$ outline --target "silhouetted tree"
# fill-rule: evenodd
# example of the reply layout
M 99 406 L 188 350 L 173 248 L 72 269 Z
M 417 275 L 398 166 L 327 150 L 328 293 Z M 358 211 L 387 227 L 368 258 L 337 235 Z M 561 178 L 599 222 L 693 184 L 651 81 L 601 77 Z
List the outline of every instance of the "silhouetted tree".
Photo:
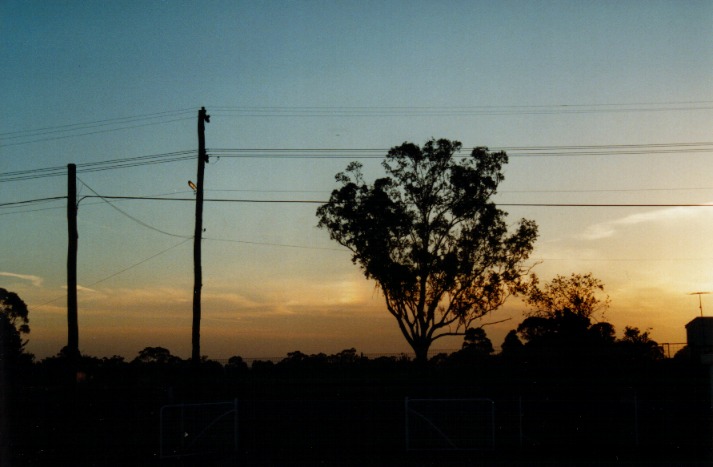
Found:
M 10 446 L 13 442 L 15 423 L 17 413 L 14 409 L 16 405 L 12 397 L 16 384 L 14 377 L 20 374 L 27 364 L 32 364 L 33 356 L 25 351 L 26 340 L 22 340 L 22 335 L 30 332 L 28 315 L 29 311 L 25 303 L 16 293 L 0 288 L 0 463 L 5 465 L 10 463 Z
M 244 361 L 242 357 L 238 356 L 231 356 L 228 360 L 226 367 L 233 370 L 247 370 L 249 365 Z
M 437 364 L 450 361 L 458 363 L 469 363 L 482 362 L 494 352 L 492 343 L 483 328 L 470 328 L 465 331 L 464 337 L 464 341 L 460 350 L 450 355 L 436 356 L 430 361 Z
M 610 323 L 606 322 L 599 322 L 590 326 L 589 331 L 593 338 L 606 344 L 613 344 L 615 341 L 615 330 L 614 326 Z
M 610 302 L 609 297 L 604 292 L 604 287 L 602 282 L 590 273 L 582 275 L 573 273 L 568 277 L 558 275 L 541 288 L 538 277 L 533 274 L 524 296 L 524 300 L 530 306 L 529 316 L 544 317 L 551 317 L 557 312 L 568 310 L 575 315 L 590 319 L 598 312 L 604 312 L 608 307 Z
M 614 328 L 610 323 L 604 322 L 592 323 L 595 314 L 603 313 L 609 305 L 609 297 L 605 294 L 602 282 L 591 274 L 576 274 L 566 277 L 559 275 L 541 287 L 538 278 L 533 274 L 524 295 L 524 301 L 530 306 L 530 310 L 526 313 L 527 317 L 517 328 L 518 334 L 526 341 L 529 354 L 551 359 L 575 361 L 584 357 L 602 356 L 604 348 L 614 343 Z
M 518 327 L 518 333 L 530 344 L 540 344 L 549 346 L 570 343 L 574 344 L 582 342 L 585 335 L 587 334 L 591 324 L 590 319 L 574 313 L 570 310 L 566 309 L 561 311 L 556 311 L 551 315 L 547 317 L 530 316 L 523 321 Z
M 622 352 L 623 356 L 630 360 L 639 361 L 650 361 L 659 360 L 664 358 L 663 350 L 659 344 L 651 338 L 648 331 L 642 332 L 637 328 L 627 326 L 624 331 L 624 335 L 622 339 L 617 342 Z
M 272 361 L 266 360 L 256 360 L 251 363 L 251 368 L 254 372 L 263 373 L 268 372 L 274 369 L 275 365 Z
M 521 354 L 524 345 L 518 336 L 517 331 L 511 329 L 505 337 L 503 342 L 501 346 L 501 355 L 506 358 L 518 358 Z
M 685 345 L 674 354 L 673 359 L 679 361 L 690 361 L 693 355 L 693 353 L 691 349 L 688 345 Z
M 351 162 L 345 171 L 335 175 L 340 188 L 333 191 L 329 201 L 317 209 L 318 227 L 328 229 L 331 238 L 351 250 L 353 262 L 359 265 L 368 279 L 374 279 L 383 292 L 388 311 L 397 321 L 402 333 L 415 352 L 417 361 L 426 363 L 431 343 L 444 336 L 463 335 L 474 320 L 498 308 L 510 294 L 521 287 L 521 278 L 527 271 L 524 264 L 532 251 L 538 228 L 534 221 L 521 219 L 513 233 L 509 233 L 504 213 L 491 200 L 503 178 L 502 167 L 508 160 L 506 152 L 491 152 L 486 148 L 474 148 L 469 157 L 460 157 L 461 142 L 440 139 L 428 141 L 422 148 L 409 142 L 390 149 L 382 165 L 388 175 L 370 185 L 365 182 L 359 162 Z
M 23 339 L 23 335 L 30 334 L 29 319 L 29 311 L 26 304 L 16 293 L 8 291 L 4 288 L 0 288 L 0 347 L 1 357 L 9 364 L 15 366 L 23 362 L 32 362 L 32 355 L 25 352 L 25 347 L 28 341 Z
M 134 362 L 145 363 L 155 363 L 160 364 L 175 363 L 180 361 L 180 358 L 172 355 L 168 349 L 161 347 L 147 347 L 139 352 Z
M 492 343 L 486 334 L 485 330 L 481 328 L 468 328 L 465 333 L 464 342 L 462 346 L 462 350 L 465 350 L 471 353 L 475 353 L 485 355 L 493 354 L 494 350 Z
M 351 348 L 340 351 L 336 354 L 329 356 L 329 361 L 331 364 L 342 365 L 350 365 L 356 363 L 360 358 L 355 348 Z

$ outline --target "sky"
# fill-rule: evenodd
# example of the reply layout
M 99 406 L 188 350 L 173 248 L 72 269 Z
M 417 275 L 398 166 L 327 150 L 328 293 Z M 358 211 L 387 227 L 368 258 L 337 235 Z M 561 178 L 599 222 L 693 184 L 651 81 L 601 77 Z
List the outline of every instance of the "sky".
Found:
M 0 287 L 19 293 L 30 308 L 29 350 L 39 358 L 56 354 L 66 341 L 67 183 L 66 164 L 78 164 L 78 261 L 80 350 L 87 355 L 133 357 L 146 346 L 161 346 L 184 358 L 190 356 L 193 276 L 192 238 L 195 207 L 188 180 L 196 181 L 197 111 L 204 105 L 212 118 L 206 126 L 206 146 L 211 157 L 205 173 L 206 199 L 325 201 L 336 184 L 333 176 L 359 157 L 370 180 L 383 174 L 378 156 L 406 141 L 422 144 L 432 137 L 459 140 L 465 149 L 480 146 L 506 150 L 511 155 L 497 199 L 513 224 L 521 217 L 536 220 L 540 233 L 531 262 L 543 281 L 558 275 L 591 273 L 603 282 L 612 304 L 604 317 L 622 333 L 626 325 L 648 330 L 657 342 L 685 343 L 685 324 L 700 314 L 697 292 L 713 290 L 713 207 L 680 205 L 713 204 L 713 3 L 706 1 L 264 1 L 55 1 L 4 1 L 0 3 L 0 262 Z M 266 203 L 223 201 L 204 204 L 202 353 L 212 358 L 273 358 L 292 351 L 333 353 L 353 347 L 367 355 L 409 351 L 377 288 L 351 263 L 349 253 L 316 227 L 315 203 Z M 485 328 L 495 347 L 523 318 L 523 303 L 514 298 L 480 323 L 508 320 Z M 460 348 L 462 339 L 436 341 L 431 351 Z M 704 314 L 713 315 L 713 296 L 701 295 Z M 99 196 L 157 197 L 162 200 L 116 200 Z M 522 204 L 577 204 L 581 206 L 526 206 Z

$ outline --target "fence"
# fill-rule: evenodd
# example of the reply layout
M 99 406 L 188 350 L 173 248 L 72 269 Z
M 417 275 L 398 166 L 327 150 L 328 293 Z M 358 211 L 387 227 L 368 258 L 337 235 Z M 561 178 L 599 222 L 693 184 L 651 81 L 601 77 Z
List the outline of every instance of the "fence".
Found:
M 665 358 L 673 358 L 676 354 L 678 352 L 688 345 L 685 343 L 662 343 L 658 345 L 661 349 Z

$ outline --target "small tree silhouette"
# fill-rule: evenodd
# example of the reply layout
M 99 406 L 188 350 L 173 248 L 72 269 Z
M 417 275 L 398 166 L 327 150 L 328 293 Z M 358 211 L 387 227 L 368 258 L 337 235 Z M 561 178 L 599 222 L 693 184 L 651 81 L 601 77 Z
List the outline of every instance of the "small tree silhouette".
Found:
M 32 355 L 25 352 L 25 347 L 29 340 L 23 340 L 23 335 L 30 334 L 29 317 L 29 311 L 27 305 L 16 293 L 8 291 L 4 288 L 0 288 L 0 343 L 2 356 L 8 363 L 17 364 L 22 360 L 32 361 Z

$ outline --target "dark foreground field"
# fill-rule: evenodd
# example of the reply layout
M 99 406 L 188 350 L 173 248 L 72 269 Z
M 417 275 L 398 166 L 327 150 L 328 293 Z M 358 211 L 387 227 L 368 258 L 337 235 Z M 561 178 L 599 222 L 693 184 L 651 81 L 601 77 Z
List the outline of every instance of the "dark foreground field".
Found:
M 207 361 L 197 368 L 185 361 L 126 363 L 118 359 L 84 359 L 78 366 L 79 374 L 62 358 L 49 359 L 22 370 L 8 388 L 11 466 L 333 465 L 704 465 L 711 460 L 711 420 L 707 369 L 690 361 L 669 359 L 638 365 L 609 361 L 585 366 L 504 361 L 495 357 L 477 361 L 442 361 L 423 368 L 405 359 L 365 359 L 351 353 L 342 358 L 288 358 L 279 363 L 257 362 L 250 369 L 236 361 L 228 365 Z

